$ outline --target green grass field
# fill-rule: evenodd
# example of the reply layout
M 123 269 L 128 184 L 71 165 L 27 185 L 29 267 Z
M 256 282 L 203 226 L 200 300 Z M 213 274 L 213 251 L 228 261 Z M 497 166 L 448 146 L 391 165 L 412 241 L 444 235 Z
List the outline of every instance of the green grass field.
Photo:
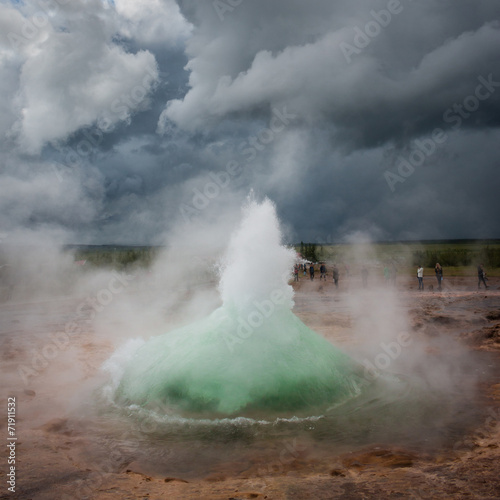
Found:
M 347 267 L 352 275 L 357 275 L 364 264 L 373 272 L 382 273 L 385 265 L 395 265 L 399 275 L 416 275 L 416 267 L 420 264 L 424 266 L 424 276 L 434 275 L 434 266 L 437 261 L 443 266 L 445 276 L 477 276 L 477 265 L 483 262 L 488 276 L 500 276 L 500 240 L 479 241 L 410 242 L 381 243 L 365 244 L 314 245 L 317 261 L 324 261 L 331 265 L 336 262 L 344 273 Z M 86 267 L 109 267 L 117 269 L 134 268 L 148 268 L 152 263 L 161 249 L 157 247 L 106 246 L 97 246 L 75 247 L 67 250 L 73 252 L 75 261 L 86 260 Z M 296 244 L 295 249 L 300 253 L 301 246 Z
M 76 246 L 66 249 L 73 252 L 75 261 L 86 261 L 85 266 L 90 267 L 108 267 L 116 269 L 125 269 L 137 267 L 140 268 L 149 268 L 160 250 L 160 247 L 149 247 L 143 246 L 137 247 L 105 245 L 98 246 Z
M 371 269 L 378 269 L 382 272 L 385 265 L 395 265 L 399 273 L 411 275 L 416 274 L 416 268 L 420 263 L 424 268 L 424 276 L 434 275 L 434 266 L 438 262 L 443 266 L 445 276 L 477 276 L 477 267 L 478 263 L 483 263 L 488 276 L 500 276 L 500 240 L 483 240 L 481 241 L 451 241 L 376 243 L 368 244 L 315 245 L 315 253 L 318 261 L 325 261 L 331 264 L 336 263 L 342 267 L 348 266 L 352 274 L 359 274 L 360 266 L 365 265 Z M 295 245 L 296 250 L 300 251 L 301 245 Z

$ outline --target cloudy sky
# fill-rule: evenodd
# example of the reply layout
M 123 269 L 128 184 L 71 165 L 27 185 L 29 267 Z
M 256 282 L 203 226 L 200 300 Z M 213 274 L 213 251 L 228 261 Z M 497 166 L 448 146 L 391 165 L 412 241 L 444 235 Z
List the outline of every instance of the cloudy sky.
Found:
M 21 228 L 62 231 L 71 242 L 156 244 L 174 230 L 196 231 L 205 224 L 232 219 L 252 189 L 258 198 L 268 196 L 275 202 L 289 241 L 336 242 L 362 230 L 377 239 L 500 238 L 500 2 L 491 0 L 195 0 L 0 0 L 0 232 L 4 237 Z

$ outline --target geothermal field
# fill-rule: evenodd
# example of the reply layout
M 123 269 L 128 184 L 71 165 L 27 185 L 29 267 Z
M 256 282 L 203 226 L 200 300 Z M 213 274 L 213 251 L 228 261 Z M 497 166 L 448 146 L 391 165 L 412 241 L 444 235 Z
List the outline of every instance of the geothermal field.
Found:
M 499 181 L 500 107 L 500 1 L 487 0 L 0 0 L 0 500 L 399 500 L 500 499 L 500 211 Z
M 435 277 L 426 270 L 423 291 L 419 291 L 415 271 L 398 273 L 395 280 L 386 280 L 375 247 L 363 242 L 340 269 L 338 288 L 332 278 L 333 261 L 326 261 L 327 279 L 321 281 L 317 265 L 314 281 L 300 270 L 297 282 L 292 279 L 293 265 L 304 262 L 292 248 L 283 246 L 280 226 L 272 202 L 248 202 L 225 250 L 210 257 L 207 253 L 160 251 L 148 268 L 89 267 L 72 253 L 46 244 L 42 249 L 5 250 L 3 258 L 10 263 L 3 282 L 0 324 L 1 386 L 4 415 L 1 426 L 8 445 L 2 454 L 2 498 L 43 499 L 217 499 L 500 498 L 500 278 L 489 277 L 487 290 L 477 288 L 477 275 L 445 276 L 443 290 L 438 292 Z M 360 278 L 362 265 L 369 269 L 367 284 Z M 6 465 L 9 459 L 15 461 L 14 478 Z M 15 494 L 3 487 L 14 479 Z

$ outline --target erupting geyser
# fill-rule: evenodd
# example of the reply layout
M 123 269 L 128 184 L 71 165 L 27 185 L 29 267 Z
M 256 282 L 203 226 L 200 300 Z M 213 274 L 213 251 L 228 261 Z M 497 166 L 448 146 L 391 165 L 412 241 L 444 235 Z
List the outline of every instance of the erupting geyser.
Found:
M 242 223 L 231 239 L 224 263 L 219 287 L 223 305 L 205 319 L 151 339 L 139 348 L 127 365 L 115 395 L 116 402 L 145 406 L 161 404 L 181 412 L 238 416 L 258 411 L 290 412 L 339 403 L 358 394 L 360 390 L 356 382 L 356 363 L 302 323 L 291 311 L 293 304 L 293 290 L 288 282 L 295 259 L 295 252 L 281 245 L 281 235 L 274 205 L 267 199 L 262 203 L 250 202 L 245 209 Z

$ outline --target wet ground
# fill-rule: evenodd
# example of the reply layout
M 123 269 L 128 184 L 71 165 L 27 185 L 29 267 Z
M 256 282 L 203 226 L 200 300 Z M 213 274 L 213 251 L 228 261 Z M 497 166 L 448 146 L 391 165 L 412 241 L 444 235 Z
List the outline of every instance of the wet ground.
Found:
M 99 368 L 115 349 L 116 335 L 108 337 L 102 329 L 94 330 L 91 322 L 81 322 L 68 341 L 53 335 L 74 319 L 80 300 L 64 299 L 28 303 L 8 302 L 0 305 L 0 341 L 2 390 L 5 417 L 0 420 L 0 431 L 7 437 L 7 397 L 16 397 L 16 493 L 6 492 L 7 453 L 1 460 L 2 481 L 1 498 L 44 499 L 72 498 L 127 499 L 216 499 L 445 498 L 500 498 L 500 280 L 490 279 L 490 290 L 477 291 L 473 279 L 449 278 L 444 291 L 418 291 L 415 282 L 399 280 L 396 286 L 373 283 L 365 290 L 355 278 L 342 280 L 337 290 L 331 281 L 301 279 L 297 285 L 294 311 L 305 324 L 353 356 L 365 369 L 367 389 L 363 397 L 346 405 L 301 419 L 198 422 L 164 420 L 108 405 L 100 390 L 107 380 Z M 383 381 L 398 376 L 392 385 Z

